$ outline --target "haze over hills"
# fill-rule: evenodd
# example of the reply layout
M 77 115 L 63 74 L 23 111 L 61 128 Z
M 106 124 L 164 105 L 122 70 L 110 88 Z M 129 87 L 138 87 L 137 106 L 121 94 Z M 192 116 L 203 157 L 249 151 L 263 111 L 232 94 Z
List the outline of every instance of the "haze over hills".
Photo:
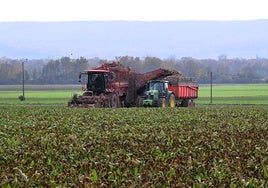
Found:
M 98 57 L 104 59 L 113 59 L 118 56 L 125 56 L 125 55 L 137 57 L 155 56 L 163 59 L 173 57 L 171 58 L 191 57 L 200 59 L 205 58 L 213 58 L 217 59 L 219 55 L 225 55 L 229 58 L 268 58 L 268 20 L 256 20 L 254 21 L 156 21 L 152 22 L 132 21 L 105 21 L 61 22 L 4 22 L 0 23 L 0 57 L 37 59 L 58 58 L 64 56 L 68 56 L 76 58 L 82 56 L 88 58 Z

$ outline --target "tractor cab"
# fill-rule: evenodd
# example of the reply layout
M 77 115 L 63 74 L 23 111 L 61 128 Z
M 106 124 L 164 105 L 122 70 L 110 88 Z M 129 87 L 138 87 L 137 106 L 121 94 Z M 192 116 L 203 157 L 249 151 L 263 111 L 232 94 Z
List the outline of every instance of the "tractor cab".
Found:
M 79 77 L 79 81 L 80 83 L 82 79 L 84 83 L 86 81 L 85 87 L 82 89 L 89 92 L 97 93 L 96 94 L 104 92 L 106 88 L 107 88 L 109 84 L 108 82 L 109 74 L 110 72 L 106 70 L 89 70 L 82 73 L 80 73 Z
M 161 98 L 165 98 L 168 93 L 168 81 L 160 80 L 152 80 L 147 82 L 146 89 L 143 102 L 143 106 L 158 106 L 159 101 Z
M 167 91 L 168 87 L 168 85 L 166 81 L 158 80 L 151 80 L 153 81 L 149 81 L 147 84 L 147 91 L 153 91 L 157 90 L 159 93 L 161 95 Z

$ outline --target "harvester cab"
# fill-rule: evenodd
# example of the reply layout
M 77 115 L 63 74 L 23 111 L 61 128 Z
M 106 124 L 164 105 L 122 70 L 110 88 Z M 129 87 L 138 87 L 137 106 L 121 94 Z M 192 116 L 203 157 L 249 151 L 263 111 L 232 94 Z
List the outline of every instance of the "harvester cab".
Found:
M 72 98 L 69 100 L 68 105 L 70 107 L 82 107 L 91 108 L 106 107 L 110 107 L 114 108 L 123 106 L 125 101 L 126 92 L 128 88 L 128 84 L 127 79 L 129 74 L 129 70 L 120 65 L 119 63 L 114 62 L 110 64 L 104 64 L 101 66 L 90 70 L 86 70 L 79 75 L 79 80 L 82 84 L 83 95 L 74 94 Z
M 152 80 L 147 82 L 146 89 L 143 102 L 143 106 L 146 107 L 165 107 L 170 98 L 171 93 L 172 94 L 168 89 L 168 81 L 162 80 Z
M 80 73 L 79 77 L 79 81 L 80 83 L 82 79 L 87 81 L 83 89 L 85 92 L 92 93 L 96 94 L 104 92 L 107 87 L 109 84 L 108 79 L 112 77 L 110 75 L 111 73 L 109 71 L 105 70 L 92 70 L 82 73 Z M 85 82 L 84 80 L 83 82 Z

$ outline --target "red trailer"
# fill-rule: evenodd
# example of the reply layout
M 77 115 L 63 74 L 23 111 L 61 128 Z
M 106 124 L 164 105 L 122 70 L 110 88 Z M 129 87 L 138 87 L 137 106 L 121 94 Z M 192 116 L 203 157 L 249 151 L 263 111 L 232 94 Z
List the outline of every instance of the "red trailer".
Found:
M 186 83 L 184 84 L 172 85 L 168 86 L 168 90 L 172 92 L 175 96 L 177 98 L 175 99 L 181 101 L 181 106 L 185 107 L 190 106 L 194 106 L 195 104 L 193 100 L 198 98 L 198 88 L 199 88 L 198 84 L 191 84 L 193 83 L 187 84 Z

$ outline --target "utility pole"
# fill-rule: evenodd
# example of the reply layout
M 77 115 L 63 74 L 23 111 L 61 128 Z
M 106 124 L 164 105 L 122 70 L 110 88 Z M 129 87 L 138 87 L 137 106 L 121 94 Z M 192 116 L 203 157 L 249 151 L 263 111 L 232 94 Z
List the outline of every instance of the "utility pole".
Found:
M 28 60 L 26 59 L 22 61 L 22 98 L 21 99 L 22 101 L 25 100 L 25 89 L 24 87 L 25 83 L 24 85 L 25 81 L 25 77 L 24 72 L 25 74 L 24 67 L 24 63 Z
M 24 60 L 22 63 L 22 91 L 23 101 L 25 99 L 24 92 L 24 78 L 25 80 L 24 75 Z
M 213 76 L 212 75 L 212 71 L 210 74 L 210 104 L 212 104 L 212 84 L 213 86 L 212 82 Z

